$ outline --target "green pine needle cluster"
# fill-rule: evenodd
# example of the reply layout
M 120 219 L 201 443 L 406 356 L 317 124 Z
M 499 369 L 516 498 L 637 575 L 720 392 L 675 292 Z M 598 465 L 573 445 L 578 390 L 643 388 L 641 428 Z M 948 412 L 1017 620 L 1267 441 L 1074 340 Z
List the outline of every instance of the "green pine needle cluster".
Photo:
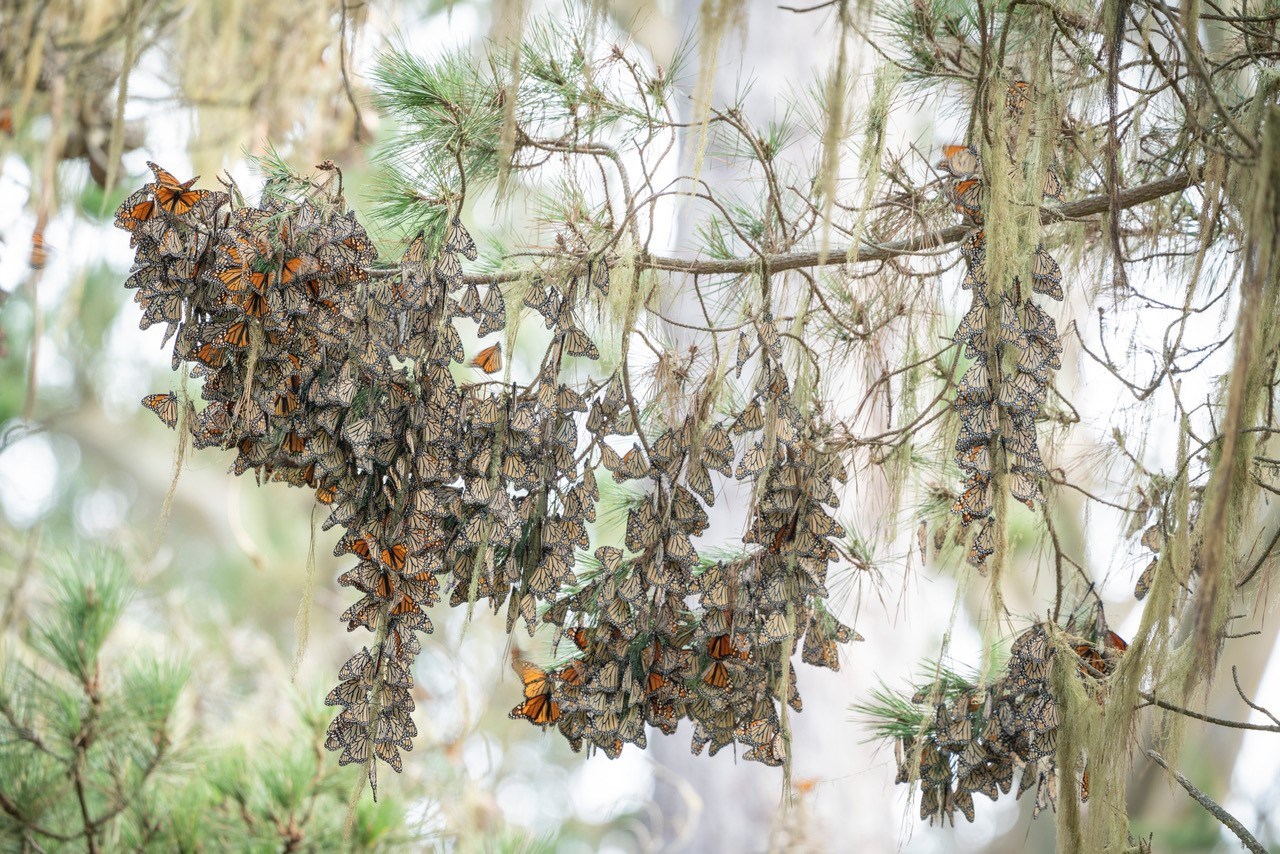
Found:
M 27 636 L 0 648 L 0 849 L 14 851 L 199 851 L 380 851 L 413 849 L 415 835 L 407 832 L 403 805 L 392 798 L 348 806 L 350 783 L 323 749 L 324 714 L 305 715 L 285 741 L 262 746 L 210 744 L 187 722 L 191 669 L 186 663 L 149 655 L 127 655 L 127 641 L 116 634 L 134 595 L 126 564 L 117 552 L 70 553 L 53 562 L 46 576 L 52 605 Z

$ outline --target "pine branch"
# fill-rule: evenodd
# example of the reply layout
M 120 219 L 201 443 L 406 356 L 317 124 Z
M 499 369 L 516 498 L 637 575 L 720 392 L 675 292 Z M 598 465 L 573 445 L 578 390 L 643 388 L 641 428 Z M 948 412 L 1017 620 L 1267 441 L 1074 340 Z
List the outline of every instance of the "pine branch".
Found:
M 723 260 L 690 260 L 646 253 L 637 256 L 635 263 L 639 268 L 699 275 L 726 275 L 750 273 L 759 270 L 760 257 L 738 258 Z M 882 261 L 960 242 L 972 230 L 972 226 L 956 225 L 922 235 L 888 243 L 866 246 L 857 255 L 859 262 Z M 1183 191 L 1199 181 L 1199 169 L 1180 172 L 1167 178 L 1128 189 L 1118 194 L 1116 210 L 1123 210 Z M 772 273 L 846 263 L 849 247 L 834 247 L 825 253 L 815 250 L 763 256 Z M 1112 209 L 1110 193 L 1101 193 L 1061 206 L 1040 208 L 1040 221 L 1045 224 L 1093 216 Z M 528 275 L 528 270 L 511 270 L 498 273 L 466 276 L 466 283 L 491 284 L 518 280 Z

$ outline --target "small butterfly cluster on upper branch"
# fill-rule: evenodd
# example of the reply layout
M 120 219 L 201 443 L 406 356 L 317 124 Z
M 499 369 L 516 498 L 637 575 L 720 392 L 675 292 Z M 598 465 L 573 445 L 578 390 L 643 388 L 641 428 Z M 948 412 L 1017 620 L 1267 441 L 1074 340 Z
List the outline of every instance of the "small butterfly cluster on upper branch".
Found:
M 1032 292 L 1062 300 L 1061 269 L 1041 245 L 1036 248 L 1030 294 L 1015 275 L 1009 284 L 987 282 L 982 165 L 978 152 L 970 146 L 947 146 L 940 168 L 950 176 L 948 192 L 957 210 L 973 228 L 961 247 L 967 270 L 961 287 L 972 292 L 972 303 L 953 336 L 971 362 L 960 381 L 954 404 L 960 422 L 955 461 L 966 474 L 964 489 L 952 509 L 960 518 L 961 531 L 977 522 L 967 561 L 982 572 L 995 547 L 991 515 L 993 508 L 993 467 L 998 454 L 1004 460 L 1011 495 L 1031 508 L 1041 495 L 1038 479 L 1046 475 L 1036 436 L 1035 419 L 1053 371 L 1060 367 L 1060 347 L 1054 320 L 1032 301 Z M 1007 90 L 1006 110 L 1011 119 L 1019 117 L 1027 108 L 1028 84 L 1016 83 Z M 1052 170 L 1045 170 L 1043 197 L 1061 200 L 1061 182 Z
M 838 669 L 838 645 L 855 638 L 825 607 L 827 569 L 844 529 L 831 517 L 845 470 L 826 446 L 824 425 L 804 415 L 792 397 L 778 331 L 766 311 L 737 370 L 757 351 L 759 367 L 746 403 L 720 421 L 708 397 L 649 442 L 621 369 L 582 386 L 568 383 L 570 360 L 598 361 L 600 352 L 585 330 L 585 307 L 609 291 L 609 262 L 603 253 L 588 254 L 566 275 L 530 282 L 523 299 L 553 335 L 531 383 L 456 383 L 449 366 L 466 361 L 457 323 L 468 318 L 482 335 L 504 330 L 509 312 L 500 285 L 466 281 L 459 258 L 476 259 L 476 246 L 455 217 L 434 252 L 420 233 L 395 266 L 379 266 L 372 243 L 342 199 L 338 172 L 328 163 L 329 181 L 282 180 L 256 205 L 245 204 L 232 184 L 227 192 L 196 189 L 153 164 L 155 180 L 124 201 L 115 223 L 129 233 L 138 257 L 128 280 L 143 309 L 143 326 L 165 322 L 175 362 L 200 380 L 201 409 L 169 392 L 143 400 L 171 427 L 181 424 L 198 445 L 235 449 L 234 471 L 312 489 L 330 512 L 323 525 L 344 529 L 334 555 L 352 554 L 358 562 L 338 579 L 361 596 L 340 617 L 349 629 L 366 628 L 374 639 L 344 664 L 326 702 L 338 709 L 325 742 L 346 763 L 363 763 L 376 790 L 376 759 L 399 769 L 415 735 L 412 666 L 421 646 L 418 633 L 433 630 L 427 611 L 447 592 L 450 606 L 506 608 L 506 630 L 548 624 L 574 644 L 569 659 L 550 669 L 516 658 L 524 694 L 511 716 L 558 729 L 576 749 L 588 744 L 614 757 L 626 743 L 646 745 L 646 724 L 670 734 L 682 718 L 692 719 L 694 752 L 742 743 L 746 758 L 780 765 L 787 749 L 779 705 L 801 706 L 791 654 L 802 646 L 806 663 Z M 700 557 L 692 540 L 706 532 L 717 491 L 711 474 L 753 483 L 745 554 L 739 559 L 713 563 Z M 624 543 L 596 547 L 592 570 L 575 572 L 600 500 L 597 471 L 651 485 L 629 504 Z M 502 369 L 497 344 L 470 360 L 486 377 Z

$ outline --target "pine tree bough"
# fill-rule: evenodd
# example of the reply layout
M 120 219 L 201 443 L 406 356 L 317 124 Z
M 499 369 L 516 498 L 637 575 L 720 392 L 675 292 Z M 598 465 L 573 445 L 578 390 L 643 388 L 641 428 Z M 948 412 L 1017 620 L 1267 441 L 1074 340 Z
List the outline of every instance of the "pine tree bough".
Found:
M 910 255 L 962 242 L 972 231 L 972 225 L 963 224 L 948 227 L 914 237 L 884 243 L 864 245 L 857 253 L 858 262 L 877 262 Z M 728 275 L 757 273 L 762 265 L 759 258 L 719 260 L 678 258 L 648 253 L 636 255 L 634 263 L 638 268 L 697 275 Z M 1124 210 L 1184 191 L 1200 181 L 1198 169 L 1178 172 L 1166 178 L 1123 190 L 1118 194 L 1116 210 Z M 792 252 L 765 256 L 768 267 L 774 273 L 813 268 L 822 265 L 844 265 L 850 251 L 849 247 L 835 246 L 825 252 L 818 250 Z M 1071 202 L 1043 207 L 1039 214 L 1041 223 L 1046 224 L 1092 217 L 1112 209 L 1108 194 L 1098 194 Z M 466 283 L 480 285 L 516 281 L 527 275 L 528 271 L 505 271 L 497 274 L 466 275 Z

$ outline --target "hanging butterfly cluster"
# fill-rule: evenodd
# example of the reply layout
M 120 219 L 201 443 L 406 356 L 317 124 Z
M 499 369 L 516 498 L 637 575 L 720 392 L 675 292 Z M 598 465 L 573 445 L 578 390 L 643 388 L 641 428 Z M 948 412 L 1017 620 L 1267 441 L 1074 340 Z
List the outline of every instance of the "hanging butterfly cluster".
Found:
M 693 412 L 647 444 L 639 432 L 636 408 L 618 372 L 582 393 L 561 381 L 568 360 L 600 358 L 578 318 L 591 293 L 607 294 L 610 268 L 601 254 L 586 254 L 562 284 L 534 280 L 523 300 L 554 334 L 537 375 L 528 386 L 488 381 L 458 385 L 449 364 L 465 360 L 456 322 L 468 317 L 483 336 L 504 329 L 508 310 L 500 287 L 465 281 L 459 257 L 475 260 L 475 244 L 455 217 L 435 254 L 419 234 L 395 267 L 379 267 L 373 246 L 331 180 L 270 186 L 258 206 L 244 204 L 237 193 L 200 190 L 153 165 L 155 180 L 123 202 L 115 224 L 129 232 L 138 258 L 128 280 L 143 308 L 142 326 L 165 322 L 175 369 L 184 362 L 202 382 L 200 411 L 169 392 L 143 400 L 167 424 L 189 430 L 196 445 L 236 449 L 235 471 L 313 489 L 330 512 L 323 526 L 344 528 L 334 555 L 353 554 L 359 562 L 338 579 L 362 597 L 340 617 L 350 630 L 365 627 L 375 639 L 344 664 L 326 702 L 339 709 L 325 742 L 346 763 L 364 763 L 376 792 L 376 759 L 398 770 L 414 736 L 411 668 L 443 586 L 452 606 L 506 608 L 506 625 L 549 623 L 575 645 L 570 659 L 549 670 L 516 658 L 525 696 L 510 716 L 558 728 L 576 750 L 587 743 L 615 757 L 626 742 L 644 746 L 646 723 L 670 734 L 682 717 L 694 720 L 694 751 L 741 742 L 748 758 L 779 765 L 786 753 L 778 709 L 781 698 L 801 708 L 789 655 L 803 641 L 805 662 L 838 669 L 837 645 L 854 636 L 824 609 L 826 571 L 842 529 L 829 515 L 844 471 L 791 399 L 777 331 L 768 315 L 757 324 L 760 368 L 752 397 L 729 421 L 715 424 Z M 734 476 L 734 437 L 758 436 L 737 465 L 736 477 L 755 485 L 747 554 L 734 562 L 701 560 L 691 539 L 705 532 L 715 492 L 710 472 Z M 574 570 L 599 501 L 597 466 L 618 481 L 650 480 L 628 509 L 624 549 L 603 544 L 581 578 Z M 496 343 L 471 361 L 488 376 L 502 369 Z M 641 439 L 621 455 L 610 442 Z M 752 349 L 749 340 L 737 363 L 740 373 Z
M 949 686 L 944 699 L 933 706 L 932 720 L 921 736 L 919 768 L 914 774 L 910 763 L 918 744 L 913 737 L 900 738 L 894 743 L 898 764 L 897 783 L 921 782 L 920 818 L 931 822 L 937 817 L 954 825 L 956 810 L 972 823 L 975 817 L 974 795 L 984 795 L 994 800 L 1012 789 L 1015 769 L 1022 769 L 1016 798 L 1036 787 L 1034 817 L 1047 807 L 1056 807 L 1058 791 L 1055 761 L 1060 709 L 1048 687 L 1054 653 L 1045 624 L 1036 624 L 1014 640 L 1005 674 L 985 687 L 961 684 Z M 1092 683 L 1100 702 L 1103 694 L 1102 682 L 1111 673 L 1127 645 L 1115 632 L 1095 629 L 1089 633 L 1095 638 L 1075 645 L 1077 677 Z M 924 688 L 911 699 L 917 705 L 926 704 L 932 688 Z M 1087 774 L 1083 776 L 1080 789 L 1082 801 L 1088 797 Z
M 649 477 L 656 487 L 629 508 L 624 545 L 631 556 L 609 545 L 595 551 L 600 570 L 584 578 L 578 590 L 543 616 L 564 627 L 580 653 L 550 680 L 548 713 L 575 748 L 586 739 L 612 757 L 628 742 L 645 745 L 645 723 L 671 734 L 683 717 L 694 720 L 693 751 L 698 754 L 709 744 L 711 754 L 736 741 L 748 747 L 743 757 L 775 766 L 784 762 L 785 746 L 778 710 L 783 697 L 795 709 L 802 707 L 789 654 L 803 638 L 806 662 L 838 669 L 837 645 L 855 637 L 823 608 L 827 565 L 836 555 L 830 539 L 844 533 L 822 505 L 836 506 L 831 480 L 845 475 L 835 458 L 821 450 L 821 438 L 790 399 L 777 330 L 767 315 L 756 328 L 761 362 L 752 397 L 728 422 L 701 429 L 695 412 L 659 435 L 646 452 L 639 444 L 620 456 L 604 442 L 605 437 L 634 429 L 617 376 L 591 409 L 585 424 L 604 465 L 618 482 Z M 701 560 L 691 540 L 708 528 L 707 507 L 715 502 L 712 471 L 756 484 L 752 521 L 744 542 L 758 549 L 735 561 L 713 563 Z M 733 436 L 759 435 L 734 470 Z M 518 706 L 513 716 L 529 716 Z
M 961 379 L 954 404 L 960 423 L 955 460 L 965 474 L 964 489 L 951 510 L 960 517 L 961 531 L 976 523 L 967 561 L 982 572 L 995 547 L 991 515 L 993 508 L 992 465 L 1003 457 L 1012 496 L 1032 508 L 1041 495 L 1038 479 L 1047 475 L 1038 446 L 1034 423 L 1052 372 L 1060 367 L 1061 348 L 1053 318 L 1037 306 L 1016 276 L 1004 287 L 994 288 L 987 278 L 982 202 L 983 178 L 979 154 L 972 146 L 947 146 L 939 167 L 950 176 L 946 190 L 956 209 L 973 228 L 961 246 L 967 272 L 961 287 L 972 292 L 971 306 L 952 336 L 972 362 Z M 1033 263 L 1031 292 L 1062 300 L 1061 268 L 1042 246 L 1037 247 Z M 1005 108 L 1014 125 L 1028 107 L 1027 83 L 1017 83 L 1009 88 Z M 1051 169 L 1043 177 L 1043 197 L 1062 201 L 1062 183 Z M 1012 157 L 1013 142 L 1007 143 Z

